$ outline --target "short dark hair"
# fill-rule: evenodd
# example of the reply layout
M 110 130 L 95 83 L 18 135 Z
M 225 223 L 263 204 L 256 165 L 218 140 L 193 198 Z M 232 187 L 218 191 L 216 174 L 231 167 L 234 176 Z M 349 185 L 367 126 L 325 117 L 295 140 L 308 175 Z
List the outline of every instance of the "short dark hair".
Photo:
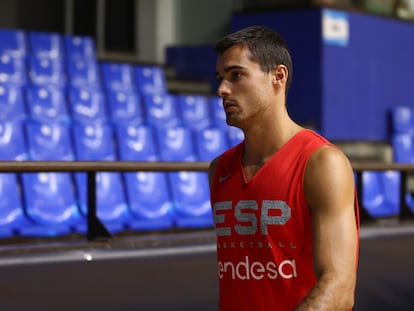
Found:
M 278 66 L 282 64 L 286 66 L 288 70 L 288 78 L 286 84 L 286 93 L 288 90 L 292 80 L 293 68 L 292 61 L 288 45 L 283 37 L 275 31 L 265 26 L 251 26 L 230 34 L 218 41 L 215 47 L 215 52 L 219 55 L 223 54 L 226 50 L 235 45 L 244 45 L 248 47 L 252 56 L 252 60 L 258 63 L 263 71 L 263 72 L 268 73 Z

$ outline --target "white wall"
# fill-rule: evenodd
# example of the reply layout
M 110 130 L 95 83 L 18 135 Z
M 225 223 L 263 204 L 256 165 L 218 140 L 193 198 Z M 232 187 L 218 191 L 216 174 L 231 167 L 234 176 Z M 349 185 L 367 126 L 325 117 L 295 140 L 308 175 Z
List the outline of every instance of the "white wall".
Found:
M 164 63 L 164 47 L 175 42 L 176 38 L 176 28 L 175 24 L 176 18 L 176 0 L 137 0 L 136 11 L 136 26 L 138 31 L 136 31 L 136 46 L 138 47 L 137 56 L 140 61 L 145 62 Z
M 198 44 L 215 43 L 219 38 L 228 33 L 231 19 L 231 14 L 239 9 L 242 5 L 242 1 L 238 0 L 177 0 L 177 18 L 176 23 L 178 36 L 177 41 L 178 44 Z
M 242 8 L 243 0 L 136 0 L 136 39 L 137 52 L 129 57 L 132 60 L 154 63 L 165 63 L 165 49 L 168 45 L 177 44 L 204 44 L 213 43 L 228 32 L 232 13 Z M 14 28 L 19 24 L 20 12 L 24 7 L 25 0 L 0 0 L 0 27 L 7 27 Z M 104 10 L 103 2 L 99 0 L 97 13 L 97 47 L 103 54 L 104 34 L 99 31 L 99 27 L 103 27 L 102 22 L 105 14 L 111 14 Z M 65 21 L 63 21 L 64 28 L 67 33 L 72 33 L 75 21 L 73 19 L 73 0 L 65 0 Z
M 136 12 L 137 16 L 137 35 L 136 40 L 138 48 L 137 57 L 139 61 L 146 62 L 165 63 L 165 49 L 168 45 L 177 44 L 200 44 L 213 43 L 228 32 L 232 13 L 241 7 L 242 0 L 137 0 Z

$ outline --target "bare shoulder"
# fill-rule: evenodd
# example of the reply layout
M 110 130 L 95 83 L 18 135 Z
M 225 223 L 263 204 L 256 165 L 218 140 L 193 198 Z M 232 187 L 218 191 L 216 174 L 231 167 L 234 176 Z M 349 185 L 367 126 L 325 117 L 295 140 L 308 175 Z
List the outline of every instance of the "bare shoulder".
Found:
M 355 190 L 354 183 L 354 176 L 351 164 L 349 160 L 342 150 L 335 146 L 326 145 L 319 148 L 313 153 L 308 162 L 305 172 L 305 178 L 304 182 L 305 196 L 308 203 L 313 208 L 317 206 L 335 206 L 339 205 L 338 203 L 352 202 Z M 345 204 L 339 204 L 343 206 Z
M 213 180 L 213 179 L 218 162 L 219 162 L 220 156 L 217 157 L 211 161 L 209 166 L 208 173 L 209 183 L 210 187 L 211 187 Z
M 309 160 L 307 167 L 310 170 L 314 169 L 318 170 L 323 169 L 339 169 L 352 170 L 352 168 L 349 160 L 342 150 L 335 146 L 328 145 L 324 145 L 316 150 L 312 155 Z

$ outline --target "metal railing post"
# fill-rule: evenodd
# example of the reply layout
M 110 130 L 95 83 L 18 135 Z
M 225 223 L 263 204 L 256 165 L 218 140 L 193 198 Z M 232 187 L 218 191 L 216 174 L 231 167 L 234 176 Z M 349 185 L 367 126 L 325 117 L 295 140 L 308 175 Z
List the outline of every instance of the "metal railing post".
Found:
M 87 171 L 87 238 L 89 241 L 93 240 L 102 239 L 106 239 L 111 237 L 111 235 L 107 229 L 102 223 L 100 219 L 98 218 L 97 213 L 97 206 L 96 183 L 96 171 Z

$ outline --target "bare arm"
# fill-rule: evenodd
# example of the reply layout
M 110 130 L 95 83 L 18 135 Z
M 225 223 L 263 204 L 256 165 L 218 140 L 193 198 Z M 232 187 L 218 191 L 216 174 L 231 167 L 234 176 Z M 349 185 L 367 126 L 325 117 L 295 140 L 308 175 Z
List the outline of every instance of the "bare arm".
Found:
M 313 239 L 313 258 L 315 274 L 318 282 L 296 309 L 296 311 L 315 310 L 322 311 L 327 310 L 331 311 L 350 310 L 354 302 L 354 295 L 356 283 L 357 255 L 358 239 L 354 205 L 355 201 L 355 195 L 354 178 L 352 168 L 348 160 L 342 152 L 334 147 L 325 146 L 318 149 L 309 161 L 305 174 L 305 197 L 312 211 Z

